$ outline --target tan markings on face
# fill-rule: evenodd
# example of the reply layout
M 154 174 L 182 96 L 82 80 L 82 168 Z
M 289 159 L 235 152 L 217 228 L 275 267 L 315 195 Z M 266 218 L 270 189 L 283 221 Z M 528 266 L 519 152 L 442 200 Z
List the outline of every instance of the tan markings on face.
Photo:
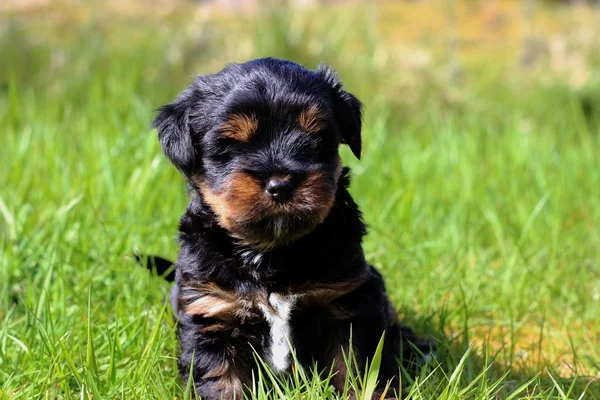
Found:
M 318 171 L 309 174 L 301 183 L 296 190 L 295 197 L 299 199 L 304 205 L 312 210 L 317 218 L 318 223 L 322 223 L 327 216 L 335 200 L 335 184 L 331 182 L 325 171 Z
M 199 179 L 195 179 L 194 182 L 199 189 L 205 201 L 211 208 L 218 218 L 220 225 L 231 232 L 234 228 L 234 224 L 239 221 L 248 220 L 261 217 L 264 210 L 270 206 L 264 194 L 264 190 L 261 184 L 254 178 L 249 175 L 242 173 L 234 173 L 229 178 L 225 188 L 219 193 L 215 192 L 205 183 Z
M 313 219 L 315 225 L 322 223 L 327 216 L 335 200 L 335 195 L 338 181 L 341 175 L 342 169 L 341 161 L 338 156 L 335 174 L 332 178 L 326 171 L 313 172 L 300 182 L 295 191 L 294 196 L 288 203 L 278 204 L 272 201 L 266 196 L 263 184 L 253 176 L 240 172 L 232 173 L 219 191 L 214 190 L 199 176 L 192 177 L 192 181 L 199 190 L 204 200 L 216 215 L 218 223 L 235 237 L 256 244 L 269 248 L 275 244 L 276 240 L 287 241 L 292 240 L 308 232 L 287 232 L 280 238 L 274 237 L 270 240 L 260 233 L 247 231 L 245 227 L 250 223 L 285 214 L 293 217 L 294 214 Z M 264 232 L 266 236 L 271 232 Z M 290 177 L 281 176 L 285 179 Z
M 298 123 L 302 129 L 310 133 L 316 133 L 320 131 L 323 127 L 325 123 L 325 113 L 318 105 L 313 103 L 309 105 L 306 109 L 301 112 L 298 117 Z
M 223 125 L 220 130 L 223 136 L 242 142 L 248 142 L 258 129 L 258 121 L 253 113 L 249 115 L 243 114 L 235 114 L 228 119 Z

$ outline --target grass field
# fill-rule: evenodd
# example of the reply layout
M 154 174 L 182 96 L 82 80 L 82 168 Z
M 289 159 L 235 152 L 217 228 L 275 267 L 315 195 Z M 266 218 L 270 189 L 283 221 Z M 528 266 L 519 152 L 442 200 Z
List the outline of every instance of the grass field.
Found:
M 149 126 L 156 108 L 168 101 L 197 73 L 215 72 L 226 63 L 267 55 L 291 59 L 314 67 L 321 59 L 337 67 L 347 86 L 366 104 L 363 158 L 359 163 L 344 149 L 343 158 L 353 169 L 353 192 L 371 229 L 364 245 L 368 259 L 384 273 L 390 295 L 407 324 L 439 341 L 439 358 L 416 378 L 405 377 L 411 399 L 600 399 L 600 60 L 598 11 L 538 6 L 531 14 L 514 3 L 503 10 L 472 6 L 452 8 L 417 3 L 400 6 L 288 10 L 244 16 L 185 7 L 150 12 L 149 7 L 97 8 L 69 5 L 0 16 L 0 399 L 67 398 L 193 398 L 177 379 L 175 327 L 163 302 L 169 285 L 136 266 L 130 256 L 134 251 L 176 257 L 176 226 L 187 200 L 183 180 L 161 155 L 156 135 Z M 296 376 L 290 381 L 269 385 L 268 373 L 257 386 L 256 398 L 335 399 L 324 378 Z

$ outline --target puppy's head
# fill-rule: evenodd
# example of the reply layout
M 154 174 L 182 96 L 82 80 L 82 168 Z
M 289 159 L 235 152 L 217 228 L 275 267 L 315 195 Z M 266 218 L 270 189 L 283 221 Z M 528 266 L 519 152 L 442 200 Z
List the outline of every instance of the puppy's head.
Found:
M 190 181 L 216 216 L 218 223 L 234 237 L 261 247 L 270 247 L 287 243 L 308 233 L 326 218 L 334 202 L 341 166 L 338 149 L 340 143 L 346 143 L 357 158 L 361 155 L 361 103 L 344 89 L 333 69 L 322 66 L 312 71 L 292 62 L 273 59 L 258 59 L 247 63 L 230 65 L 217 74 L 200 76 L 171 103 L 161 108 L 154 122 L 164 152 L 170 160 Z

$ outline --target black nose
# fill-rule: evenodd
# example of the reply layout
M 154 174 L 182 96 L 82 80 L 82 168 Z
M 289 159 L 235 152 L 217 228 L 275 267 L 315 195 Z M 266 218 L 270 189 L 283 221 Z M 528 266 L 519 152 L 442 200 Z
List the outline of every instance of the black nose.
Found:
M 280 202 L 284 202 L 288 200 L 292 197 L 294 187 L 292 182 L 290 180 L 279 178 L 272 178 L 267 182 L 265 190 L 267 194 L 274 200 Z

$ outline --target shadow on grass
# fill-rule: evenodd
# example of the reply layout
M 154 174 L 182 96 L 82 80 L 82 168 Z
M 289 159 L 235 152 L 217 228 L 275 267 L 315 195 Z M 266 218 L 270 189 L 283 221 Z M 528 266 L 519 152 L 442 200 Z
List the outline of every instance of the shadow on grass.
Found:
M 522 398 L 545 399 L 600 399 L 600 376 L 581 375 L 572 370 L 569 374 L 538 361 L 535 367 L 525 364 L 518 366 L 514 359 L 506 360 L 506 354 L 512 350 L 504 343 L 495 351 L 490 344 L 477 346 L 468 333 L 468 329 L 464 329 L 462 333 L 452 337 L 448 336 L 447 313 L 443 311 L 434 316 L 423 316 L 409 310 L 403 309 L 402 323 L 416 331 L 420 338 L 432 340 L 437 346 L 437 358 L 403 375 L 409 391 L 414 384 L 418 389 L 414 397 L 408 394 L 407 398 L 436 398 L 443 392 L 430 393 L 423 397 L 422 388 L 425 381 L 438 381 L 436 385 L 428 384 L 426 390 L 436 386 L 445 389 L 456 387 L 456 394 L 463 398 L 484 394 L 493 396 L 497 399 Z

